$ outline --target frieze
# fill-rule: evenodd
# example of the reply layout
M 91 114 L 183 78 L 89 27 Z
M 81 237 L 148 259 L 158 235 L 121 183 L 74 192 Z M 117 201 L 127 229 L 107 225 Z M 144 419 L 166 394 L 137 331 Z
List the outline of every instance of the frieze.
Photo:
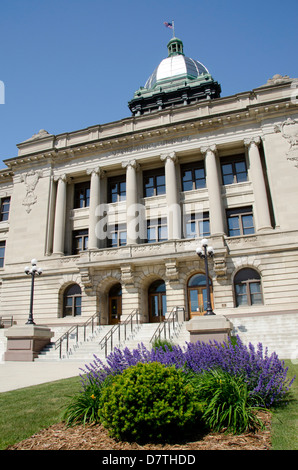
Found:
M 188 137 L 182 137 L 177 139 L 167 140 L 161 142 L 144 144 L 128 147 L 122 150 L 116 150 L 112 152 L 109 152 L 109 156 L 119 157 L 124 155 L 133 153 L 137 151 L 139 152 L 149 150 L 154 150 L 177 144 L 191 141 L 191 137 L 187 136 Z
M 228 240 L 227 241 L 228 245 L 234 245 L 245 244 L 258 241 L 257 240 L 257 237 L 241 237 L 237 238 L 232 238 Z

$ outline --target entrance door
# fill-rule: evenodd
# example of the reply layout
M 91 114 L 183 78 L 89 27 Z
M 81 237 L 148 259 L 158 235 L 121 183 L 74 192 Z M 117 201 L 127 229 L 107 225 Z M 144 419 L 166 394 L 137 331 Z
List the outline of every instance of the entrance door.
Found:
M 115 324 L 119 323 L 122 311 L 122 289 L 120 284 L 117 284 L 111 288 L 109 292 L 109 324 Z
M 202 274 L 196 274 L 191 277 L 188 283 L 188 300 L 190 316 L 191 317 L 198 315 L 203 315 L 206 313 L 207 305 L 207 295 L 206 280 L 206 276 Z M 213 306 L 213 297 L 211 280 L 209 280 L 210 290 L 211 303 Z
M 149 311 L 149 322 L 159 322 L 164 321 L 166 313 L 166 290 L 164 281 L 159 280 L 152 283 L 148 291 Z

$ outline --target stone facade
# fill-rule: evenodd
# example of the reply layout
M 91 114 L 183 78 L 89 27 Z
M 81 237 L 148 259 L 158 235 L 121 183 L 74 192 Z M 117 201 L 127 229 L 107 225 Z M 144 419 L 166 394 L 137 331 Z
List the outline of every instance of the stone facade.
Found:
M 5 161 L 7 168 L 0 172 L 0 196 L 3 209 L 5 201 L 10 203 L 8 216 L 3 216 L 0 225 L 0 241 L 2 250 L 1 287 L 1 315 L 12 315 L 18 325 L 27 321 L 30 297 L 30 280 L 24 273 L 24 268 L 35 257 L 44 274 L 35 281 L 34 318 L 38 325 L 56 325 L 86 321 L 93 314 L 100 312 L 102 323 L 107 324 L 123 320 L 135 309 L 139 309 L 143 322 L 158 321 L 151 308 L 161 310 L 165 305 L 168 313 L 176 306 L 183 306 L 188 319 L 204 312 L 204 290 L 201 285 L 191 286 L 191 276 L 204 272 L 204 263 L 195 253 L 202 237 L 206 237 L 214 249 L 214 257 L 208 261 L 214 312 L 218 315 L 243 315 L 298 311 L 298 107 L 293 95 L 293 80 L 288 77 L 275 77 L 264 86 L 232 96 L 183 105 L 59 135 L 52 135 L 43 130 L 18 146 L 18 156 Z M 237 275 L 242 270 L 254 270 L 256 277 L 255 290 L 247 291 L 249 279 L 241 278 L 242 285 L 236 289 Z M 152 285 L 157 280 L 164 281 L 164 292 L 152 291 Z M 69 287 L 78 285 L 80 292 L 67 295 Z M 114 295 L 111 290 L 119 283 L 120 294 Z M 208 233 L 200 233 L 198 227 L 205 227 Z M 156 239 L 146 239 L 155 233 Z M 119 309 L 113 317 L 113 308 Z

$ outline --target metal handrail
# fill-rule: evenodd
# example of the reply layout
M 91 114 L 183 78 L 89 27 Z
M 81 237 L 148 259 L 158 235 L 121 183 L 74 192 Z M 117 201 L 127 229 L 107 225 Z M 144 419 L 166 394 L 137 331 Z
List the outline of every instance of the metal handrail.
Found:
M 108 344 L 110 341 L 110 350 L 111 352 L 115 344 L 115 337 L 118 333 L 118 343 L 121 342 L 121 331 L 124 331 L 124 337 L 122 339 L 127 340 L 127 328 L 130 323 L 130 333 L 132 333 L 134 324 L 137 325 L 139 324 L 139 309 L 134 309 L 131 313 L 127 318 L 127 319 L 120 323 L 114 325 L 109 331 L 102 339 L 99 344 L 101 349 L 105 348 L 105 358 L 108 354 Z M 123 329 L 121 330 L 121 326 Z
M 91 330 L 92 334 L 94 332 L 95 320 L 98 319 L 97 324 L 98 326 L 100 323 L 100 314 L 101 313 L 97 312 L 86 321 L 85 323 L 81 324 L 73 325 L 55 341 L 54 345 L 56 351 L 59 347 L 59 357 L 61 360 L 62 354 L 62 346 L 66 341 L 66 354 L 68 353 L 69 349 L 69 340 L 70 336 L 74 331 L 75 333 L 75 337 L 76 341 L 75 344 L 77 344 L 79 340 L 79 328 L 83 328 L 83 339 L 85 342 L 86 338 L 86 329 L 90 324 L 91 322 Z
M 185 311 L 184 307 L 180 307 L 176 306 L 172 310 L 168 316 L 164 321 L 159 324 L 156 330 L 150 340 L 151 345 L 155 340 L 160 339 L 161 339 L 162 335 L 164 340 L 170 339 L 171 337 L 171 329 L 173 334 L 174 333 L 179 323 L 178 318 L 178 313 L 179 311 L 183 311 L 183 320 L 185 320 Z

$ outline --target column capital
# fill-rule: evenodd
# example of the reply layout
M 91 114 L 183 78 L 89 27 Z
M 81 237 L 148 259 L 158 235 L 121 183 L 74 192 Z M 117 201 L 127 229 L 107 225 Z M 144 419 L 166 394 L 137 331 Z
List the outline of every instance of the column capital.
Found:
M 211 153 L 216 154 L 217 150 L 217 148 L 215 144 L 211 144 L 213 145 L 209 145 L 201 146 L 200 149 L 201 153 L 206 154 L 209 152 L 213 152 Z
M 244 141 L 244 145 L 249 148 L 251 145 L 255 145 L 258 146 L 260 144 L 261 140 L 260 136 L 256 136 L 254 137 L 245 138 Z
M 137 170 L 137 168 L 138 170 L 140 166 L 139 163 L 135 160 L 137 159 L 130 159 L 132 160 L 123 161 L 122 163 L 122 167 L 124 168 L 128 168 L 129 166 Z
M 162 161 L 166 161 L 168 158 L 174 162 L 177 160 L 176 152 L 172 151 L 173 152 L 167 152 L 160 155 L 161 162 Z
M 64 182 L 64 183 L 68 183 L 70 181 L 70 177 L 66 174 L 61 174 L 63 175 L 54 175 L 54 181 L 57 182 L 60 180 Z
M 94 174 L 98 175 L 100 177 L 104 176 L 105 172 L 105 171 L 100 168 L 100 167 L 96 167 L 92 168 L 88 168 L 86 171 L 87 175 L 91 175 L 92 176 Z

